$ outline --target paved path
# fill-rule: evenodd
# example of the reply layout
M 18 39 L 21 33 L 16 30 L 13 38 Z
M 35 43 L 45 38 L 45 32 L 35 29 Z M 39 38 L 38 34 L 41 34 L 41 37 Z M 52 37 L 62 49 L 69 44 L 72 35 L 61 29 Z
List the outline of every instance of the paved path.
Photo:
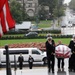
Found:
M 27 68 L 23 68 L 23 70 L 22 71 L 18 69 L 16 70 L 16 74 L 15 73 L 14 69 L 12 67 L 12 75 L 49 75 L 53 75 L 52 73 L 48 74 L 48 70 L 47 67 L 33 67 L 33 69 L 29 69 L 27 66 Z M 55 71 L 54 75 L 71 75 L 75 75 L 75 73 L 71 73 L 73 72 L 69 73 L 68 70 L 68 59 L 65 59 L 65 64 L 64 69 L 65 67 L 65 72 L 59 72 L 58 74 L 57 70 L 58 72 L 57 65 L 57 58 L 55 61 Z M 0 75 L 6 75 L 6 69 L 1 69 L 0 71 Z

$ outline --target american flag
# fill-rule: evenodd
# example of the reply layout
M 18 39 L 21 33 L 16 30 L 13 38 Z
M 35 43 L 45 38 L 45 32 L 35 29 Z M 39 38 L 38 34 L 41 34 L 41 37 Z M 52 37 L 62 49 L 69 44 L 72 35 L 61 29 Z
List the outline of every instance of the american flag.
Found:
M 68 46 L 64 45 L 59 45 L 55 47 L 55 54 L 57 58 L 69 58 L 71 55 L 71 50 Z
M 14 19 L 13 19 L 11 14 L 10 11 L 9 7 L 8 0 L 0 0 L 0 37 L 5 33 L 9 31 L 11 29 L 15 27 L 15 23 Z

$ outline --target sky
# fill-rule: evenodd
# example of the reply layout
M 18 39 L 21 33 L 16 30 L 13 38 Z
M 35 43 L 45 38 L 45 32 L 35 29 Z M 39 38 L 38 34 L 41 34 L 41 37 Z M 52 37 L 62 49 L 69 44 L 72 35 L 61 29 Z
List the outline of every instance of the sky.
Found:
M 64 3 L 68 3 L 67 4 L 72 0 L 64 0 Z

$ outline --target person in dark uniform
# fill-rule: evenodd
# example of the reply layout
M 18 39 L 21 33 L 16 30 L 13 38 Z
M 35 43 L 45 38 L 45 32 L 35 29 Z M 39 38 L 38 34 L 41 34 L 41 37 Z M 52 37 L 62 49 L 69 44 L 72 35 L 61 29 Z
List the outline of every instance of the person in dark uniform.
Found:
M 71 48 L 72 55 L 71 56 L 69 59 L 69 71 L 74 71 L 75 73 L 75 35 L 73 35 L 73 39 L 71 40 L 69 44 L 69 48 Z
M 60 66 L 61 61 L 62 62 L 61 67 L 63 72 L 64 70 L 64 58 L 57 58 L 58 60 L 58 71 L 61 71 Z
M 62 67 L 62 71 L 65 71 L 64 70 L 64 58 L 57 58 L 58 62 L 58 72 L 59 70 L 60 72 Z M 57 47 L 59 45 L 63 45 L 61 41 L 59 39 Z M 60 66 L 61 63 L 61 67 Z
M 22 54 L 21 52 L 19 58 L 18 56 L 19 68 L 22 69 L 23 67 L 23 63 L 24 59 L 22 55 Z
M 52 37 L 47 37 L 47 40 L 45 44 L 46 46 L 46 51 L 48 64 L 48 71 L 50 74 L 50 69 L 52 69 L 52 73 L 54 73 L 54 68 L 55 58 L 55 54 L 54 56 L 55 52 L 55 43 L 53 39 L 52 41 Z M 51 64 L 51 62 L 52 62 L 52 63 Z
M 32 69 L 33 63 L 33 57 L 32 59 L 31 55 L 29 55 L 29 59 L 28 60 L 29 64 L 29 68 Z

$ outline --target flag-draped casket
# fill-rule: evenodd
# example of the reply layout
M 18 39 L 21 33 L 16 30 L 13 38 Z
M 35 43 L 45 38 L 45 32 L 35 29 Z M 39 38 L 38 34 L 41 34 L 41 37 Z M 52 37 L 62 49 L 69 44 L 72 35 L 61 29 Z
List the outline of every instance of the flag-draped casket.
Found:
M 71 50 L 68 46 L 64 45 L 60 45 L 56 46 L 55 50 L 55 54 L 57 58 L 69 58 L 71 55 Z

